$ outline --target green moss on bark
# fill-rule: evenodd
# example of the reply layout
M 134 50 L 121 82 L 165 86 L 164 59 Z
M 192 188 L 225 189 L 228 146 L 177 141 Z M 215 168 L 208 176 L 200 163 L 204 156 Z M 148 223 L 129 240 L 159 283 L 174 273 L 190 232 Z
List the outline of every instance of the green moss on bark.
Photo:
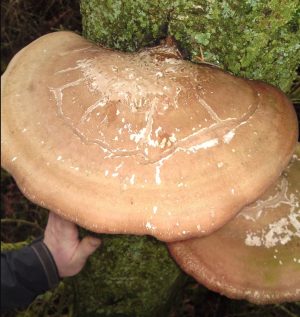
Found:
M 200 56 L 200 46 L 204 53 L 205 60 L 219 65 L 237 75 L 255 79 L 260 79 L 278 86 L 284 91 L 288 91 L 293 81 L 296 77 L 296 69 L 300 61 L 299 4 L 298 0 L 291 0 L 283 2 L 276 0 L 264 1 L 256 0 L 238 1 L 234 0 L 220 1 L 204 1 L 189 1 L 175 9 L 169 27 L 169 31 L 187 51 L 190 59 L 195 60 L 195 56 Z
M 145 0 L 107 0 L 103 1 L 97 0 L 82 0 L 81 4 L 82 22 L 84 27 L 83 32 L 86 37 L 96 42 L 102 43 L 109 47 L 129 51 L 134 51 L 141 47 L 154 43 L 159 38 L 165 36 L 166 32 L 168 17 L 168 11 L 166 11 L 166 6 L 169 1 L 165 0 L 143 1 Z
M 279 0 L 247 0 L 243 1 L 233 0 L 214 1 L 198 0 L 165 0 L 161 1 L 131 0 L 105 1 L 95 0 L 91 1 L 81 0 L 81 7 L 84 35 L 95 42 L 118 49 L 132 51 L 156 42 L 161 38 L 170 35 L 174 36 L 180 47 L 192 61 L 196 61 L 196 57 L 201 55 L 201 48 L 207 62 L 215 63 L 237 75 L 255 79 L 260 79 L 280 87 L 283 91 L 288 92 L 296 75 L 296 70 L 300 62 L 300 35 L 299 26 L 300 12 L 298 0 L 288 0 L 283 3 Z
M 80 316 L 93 317 L 107 316 L 150 317 L 156 317 L 167 316 L 176 295 L 185 278 L 174 262 L 170 258 L 165 245 L 153 238 L 148 237 L 126 236 L 119 236 L 105 236 L 103 239 L 103 245 L 101 250 L 92 256 L 83 271 L 75 278 L 76 296 L 75 300 L 76 304 L 75 310 Z

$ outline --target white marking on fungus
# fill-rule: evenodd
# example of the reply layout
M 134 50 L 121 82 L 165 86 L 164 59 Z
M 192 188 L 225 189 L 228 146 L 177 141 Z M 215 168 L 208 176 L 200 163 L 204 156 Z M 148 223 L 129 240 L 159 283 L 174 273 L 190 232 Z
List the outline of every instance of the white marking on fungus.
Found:
M 299 224 L 298 220 L 295 224 L 290 220 L 291 216 L 290 214 L 288 217 L 284 217 L 280 219 L 280 220 L 270 224 L 267 228 L 262 230 L 259 232 L 248 232 L 245 240 L 245 244 L 249 246 L 260 246 L 264 245 L 267 248 L 273 247 L 277 245 L 284 245 L 291 241 L 292 237 L 296 236 L 300 237 L 300 232 L 297 227 Z
M 159 146 L 159 147 L 163 149 L 165 147 L 167 140 L 166 138 L 163 138 Z
M 230 130 L 228 133 L 223 136 L 223 139 L 224 143 L 229 144 L 231 140 L 232 140 L 235 135 L 235 130 Z
M 169 140 L 174 143 L 175 143 L 177 139 L 174 133 L 172 133 L 170 137 L 169 136 Z
M 265 200 L 258 200 L 254 203 L 244 208 L 238 215 L 238 216 L 242 216 L 247 220 L 255 221 L 260 218 L 264 211 L 268 208 L 273 208 L 278 206 L 282 203 L 288 204 L 288 205 L 296 207 L 297 201 L 296 203 L 295 198 L 294 196 L 288 197 L 287 193 L 288 189 L 288 181 L 284 178 L 283 178 L 278 186 L 278 192 L 273 196 L 272 196 Z
M 134 133 L 130 135 L 130 140 L 135 141 L 136 143 L 140 142 L 140 140 L 144 139 L 146 131 L 146 128 L 142 128 L 138 133 Z
M 115 171 L 118 171 L 124 164 L 124 162 L 121 162 L 115 169 Z
M 147 222 L 145 226 L 148 230 L 155 230 L 156 228 L 156 226 L 155 226 L 148 221 Z
M 155 180 L 156 184 L 159 185 L 161 184 L 160 171 L 161 165 L 157 165 L 156 167 Z
M 190 151 L 194 153 L 200 149 L 205 149 L 210 148 L 216 146 L 219 142 L 218 138 L 214 138 L 214 139 L 209 140 L 199 144 L 192 146 L 188 148 L 188 151 Z
M 158 127 L 155 131 L 155 136 L 158 137 L 159 133 L 162 129 L 162 127 Z
M 135 182 L 135 174 L 133 174 L 130 179 L 129 181 L 131 185 L 132 183 L 132 186 Z

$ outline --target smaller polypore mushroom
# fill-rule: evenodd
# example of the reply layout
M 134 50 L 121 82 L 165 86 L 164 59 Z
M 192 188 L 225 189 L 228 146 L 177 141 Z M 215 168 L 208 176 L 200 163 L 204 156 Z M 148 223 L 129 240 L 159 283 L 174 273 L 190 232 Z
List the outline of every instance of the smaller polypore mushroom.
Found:
M 168 244 L 169 249 L 172 255 L 181 268 L 201 283 L 213 290 L 232 298 L 241 299 L 246 299 L 251 302 L 261 304 L 300 300 L 300 144 L 299 144 L 291 162 L 277 182 L 256 202 L 246 207 L 231 221 L 218 231 L 206 237 Z
M 221 70 L 205 65 L 197 65 L 182 59 L 176 47 L 159 46 L 133 54 L 114 51 L 100 47 L 71 32 L 56 32 L 39 38 L 21 51 L 14 57 L 3 76 L 2 85 L 1 165 L 12 174 L 23 193 L 31 200 L 93 231 L 107 233 L 150 234 L 164 241 L 175 241 L 208 234 L 221 227 L 245 205 L 255 200 L 276 180 L 290 159 L 297 140 L 297 119 L 291 103 L 282 92 L 269 85 L 236 77 Z

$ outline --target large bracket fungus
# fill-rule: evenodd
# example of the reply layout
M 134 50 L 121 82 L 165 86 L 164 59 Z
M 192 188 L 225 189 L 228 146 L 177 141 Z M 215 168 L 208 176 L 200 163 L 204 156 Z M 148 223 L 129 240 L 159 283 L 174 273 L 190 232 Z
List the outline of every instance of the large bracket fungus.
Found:
M 271 186 L 263 196 L 252 204 L 242 209 L 236 217 L 216 232 L 207 237 L 172 243 L 169 247 L 171 254 L 183 269 L 201 283 L 214 290 L 233 298 L 246 299 L 252 302 L 261 304 L 300 300 L 300 142 L 290 164 L 275 184 Z
M 95 232 L 110 233 L 150 234 L 164 241 L 174 241 L 206 235 L 218 229 L 236 215 L 241 208 L 257 199 L 279 176 L 288 163 L 294 151 L 297 138 L 297 122 L 293 107 L 284 94 L 272 86 L 259 82 L 238 78 L 211 66 L 194 64 L 183 60 L 175 47 L 163 45 L 136 53 L 122 53 L 100 47 L 71 32 L 57 32 L 41 37 L 15 55 L 2 78 L 2 165 L 13 175 L 24 194 L 33 201 Z

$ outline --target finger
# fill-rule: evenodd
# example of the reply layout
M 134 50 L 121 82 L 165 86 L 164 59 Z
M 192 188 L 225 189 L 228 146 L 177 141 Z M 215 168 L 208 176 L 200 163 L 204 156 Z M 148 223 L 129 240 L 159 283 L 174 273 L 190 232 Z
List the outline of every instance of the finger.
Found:
M 74 255 L 73 259 L 73 263 L 77 263 L 82 265 L 83 266 L 89 256 L 100 246 L 101 242 L 101 240 L 94 237 L 88 236 L 82 239 L 77 248 Z

